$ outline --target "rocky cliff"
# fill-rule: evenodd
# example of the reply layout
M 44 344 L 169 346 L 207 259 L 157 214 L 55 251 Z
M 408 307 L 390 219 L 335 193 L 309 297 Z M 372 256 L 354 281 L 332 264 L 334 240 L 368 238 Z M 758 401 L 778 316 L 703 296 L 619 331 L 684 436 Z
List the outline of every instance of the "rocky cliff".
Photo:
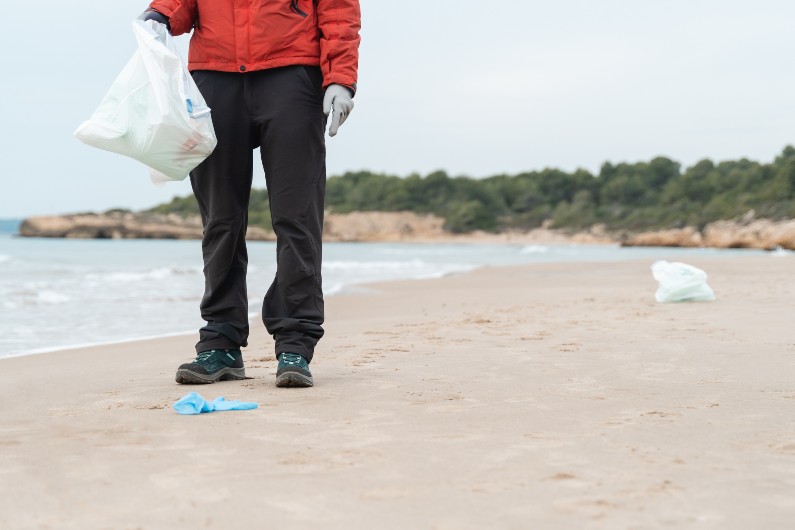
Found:
M 409 212 L 354 212 L 346 214 L 327 213 L 324 231 L 324 241 L 443 241 L 526 243 L 530 242 L 548 244 L 583 243 L 592 244 L 620 242 L 622 246 L 656 246 L 771 249 L 782 248 L 795 250 L 795 220 L 773 221 L 755 218 L 753 212 L 735 220 L 719 221 L 709 224 L 701 230 L 695 227 L 662 230 L 619 236 L 606 230 L 603 225 L 596 225 L 589 230 L 573 234 L 545 227 L 525 232 L 507 232 L 499 234 L 475 233 L 455 235 L 444 230 L 444 219 L 431 215 L 420 215 Z M 182 217 L 176 214 L 137 213 L 117 210 L 101 214 L 89 213 L 58 216 L 32 217 L 24 220 L 20 228 L 20 235 L 27 237 L 134 239 L 202 239 L 201 219 L 197 216 Z M 257 227 L 249 227 L 247 235 L 248 240 L 275 241 L 273 232 Z
M 622 246 L 662 246 L 685 247 L 741 248 L 773 250 L 779 248 L 795 250 L 795 220 L 772 221 L 767 219 L 756 219 L 753 211 L 740 218 L 714 222 L 707 225 L 701 231 L 694 227 L 687 227 L 679 229 L 646 232 L 631 236 L 622 241 Z
M 198 216 L 183 217 L 176 214 L 137 213 L 126 211 L 111 211 L 101 214 L 87 213 L 57 216 L 30 217 L 24 220 L 20 227 L 20 235 L 24 237 L 73 238 L 94 239 L 202 239 L 202 223 Z M 446 233 L 443 228 L 444 220 L 433 215 L 419 215 L 408 212 L 356 212 L 348 214 L 326 214 L 324 239 L 328 241 L 392 241 L 442 238 Z M 273 232 L 257 227 L 249 227 L 247 234 L 249 240 L 276 240 Z
M 201 238 L 202 228 L 200 219 L 191 217 L 186 218 L 173 214 L 168 215 L 135 213 L 124 211 L 112 211 L 101 214 L 89 213 L 55 216 L 30 217 L 23 221 L 19 230 L 22 237 L 78 238 L 91 239 L 192 239 Z

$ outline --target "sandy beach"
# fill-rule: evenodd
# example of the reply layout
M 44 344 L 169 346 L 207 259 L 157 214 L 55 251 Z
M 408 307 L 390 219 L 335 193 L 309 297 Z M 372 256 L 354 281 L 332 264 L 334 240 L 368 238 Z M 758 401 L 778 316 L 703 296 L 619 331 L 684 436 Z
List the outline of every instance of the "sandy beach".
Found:
M 327 333 L 312 365 L 316 386 L 311 389 L 276 389 L 271 341 L 257 322 L 245 356 L 249 380 L 198 387 L 178 386 L 172 378 L 177 365 L 192 357 L 193 335 L 0 360 L 0 528 L 7 529 L 424 529 L 707 528 L 712 529 L 791 528 L 795 519 L 795 329 L 793 319 L 795 258 L 752 257 L 724 259 L 700 257 L 689 262 L 707 270 L 719 300 L 707 304 L 657 304 L 648 262 L 540 265 L 485 269 L 441 279 L 385 283 L 327 300 Z M 169 406 L 192 389 L 211 399 L 217 396 L 260 403 L 258 410 L 179 417 Z

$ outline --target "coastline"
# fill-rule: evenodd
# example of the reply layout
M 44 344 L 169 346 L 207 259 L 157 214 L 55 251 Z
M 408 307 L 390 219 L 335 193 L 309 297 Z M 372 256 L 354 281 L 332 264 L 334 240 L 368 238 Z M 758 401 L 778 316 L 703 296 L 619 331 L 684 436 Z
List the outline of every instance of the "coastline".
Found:
M 414 271 L 409 275 L 378 279 L 372 278 L 353 280 L 346 283 L 331 282 L 326 289 L 326 298 L 361 293 L 375 293 L 368 285 L 386 282 L 423 280 L 441 278 L 452 275 L 465 274 L 484 267 L 497 267 L 541 263 L 598 263 L 604 261 L 646 261 L 651 262 L 664 256 L 668 259 L 686 261 L 701 256 L 720 255 L 728 259 L 758 252 L 753 250 L 697 249 L 622 249 L 617 245 L 597 245 L 585 246 L 577 244 L 562 245 L 558 243 L 533 243 L 512 241 L 492 242 L 466 241 L 458 243 L 463 249 L 471 245 L 479 248 L 483 246 L 488 248 L 493 262 L 446 265 L 439 270 L 422 272 Z M 168 327 L 159 325 L 158 331 L 136 336 L 127 335 L 128 328 L 120 329 L 111 321 L 105 320 L 109 325 L 100 338 L 79 337 L 74 343 L 42 343 L 42 333 L 39 339 L 40 346 L 19 350 L 7 348 L 0 359 L 101 346 L 105 346 L 177 336 L 195 336 L 198 325 L 193 328 L 186 326 L 184 322 Z M 529 258 L 512 258 L 514 262 L 504 263 L 499 261 L 505 257 L 495 259 L 494 250 L 501 250 L 522 247 L 521 253 L 513 255 L 509 249 L 506 256 L 525 255 Z M 261 325 L 259 311 L 251 311 L 249 317 L 252 327 Z M 146 277 L 153 273 L 150 269 L 126 274 Z M 405 243 L 420 248 L 434 243 Z M 187 308 L 192 316 L 195 308 L 191 306 L 180 308 L 181 312 Z M 251 299 L 250 308 L 258 306 L 259 301 Z M 174 311 L 162 305 L 160 312 Z M 330 265 L 339 266 L 338 262 L 331 260 Z M 144 320 L 139 327 L 143 328 L 148 321 Z M 163 270 L 158 264 L 154 272 Z M 368 245 L 368 243 L 353 243 L 353 245 Z M 330 243 L 329 250 L 336 243 Z
M 359 211 L 342 214 L 327 211 L 325 215 L 324 242 L 492 243 L 541 244 L 618 244 L 631 247 L 738 248 L 773 250 L 778 248 L 795 250 L 795 219 L 772 220 L 756 217 L 756 213 L 752 210 L 735 219 L 713 221 L 701 227 L 691 226 L 645 230 L 609 229 L 602 223 L 578 230 L 553 227 L 551 220 L 545 221 L 541 227 L 530 229 L 507 229 L 492 233 L 478 230 L 460 233 L 447 231 L 444 219 L 434 215 L 409 212 Z M 91 213 L 32 217 L 22 220 L 19 229 L 19 236 L 76 239 L 202 239 L 202 230 L 200 217 L 115 210 L 101 214 Z M 275 241 L 275 233 L 260 226 L 249 226 L 247 239 L 253 241 Z
M 108 347 L 131 343 L 153 341 L 196 334 L 196 330 L 175 332 L 146 336 L 88 343 L 51 347 L 34 350 L 25 351 L 0 357 L 0 362 L 7 359 L 39 355 L 92 348 L 97 348 Z
M 707 271 L 719 300 L 700 304 L 656 304 L 652 298 L 656 287 L 645 261 L 541 264 L 487 268 L 439 279 L 384 282 L 367 286 L 380 293 L 336 296 L 327 300 L 327 331 L 312 365 L 317 385 L 307 392 L 274 388 L 275 363 L 268 336 L 256 325 L 245 354 L 249 380 L 186 388 L 173 383 L 174 368 L 192 356 L 193 338 L 183 336 L 5 359 L 0 377 L 4 414 L 0 424 L 0 469 L 0 526 L 11 528 L 243 528 L 273 526 L 303 528 L 322 519 L 324 528 L 567 528 L 615 528 L 671 526 L 731 529 L 787 527 L 795 502 L 785 491 L 795 478 L 791 464 L 795 436 L 793 335 L 790 331 L 792 261 L 760 255 L 726 259 L 704 256 L 689 261 Z M 191 389 L 212 397 L 259 402 L 259 410 L 181 418 L 169 406 Z

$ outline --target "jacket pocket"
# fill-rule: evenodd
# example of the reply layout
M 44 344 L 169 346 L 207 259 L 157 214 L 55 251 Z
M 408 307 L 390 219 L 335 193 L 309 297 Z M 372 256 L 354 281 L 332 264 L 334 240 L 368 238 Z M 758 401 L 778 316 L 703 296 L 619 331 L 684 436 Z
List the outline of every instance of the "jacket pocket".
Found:
M 298 0 L 291 0 L 290 10 L 303 17 L 307 17 L 308 15 L 309 14 L 299 8 L 298 4 Z
M 303 73 L 304 78 L 314 90 L 322 90 L 323 80 L 323 75 L 320 67 L 316 66 L 300 65 L 299 67 Z

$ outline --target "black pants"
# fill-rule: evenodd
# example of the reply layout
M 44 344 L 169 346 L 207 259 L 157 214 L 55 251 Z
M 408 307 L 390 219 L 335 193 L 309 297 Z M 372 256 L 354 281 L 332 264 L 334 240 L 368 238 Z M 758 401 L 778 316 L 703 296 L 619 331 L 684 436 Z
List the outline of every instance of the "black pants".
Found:
M 252 175 L 252 150 L 259 146 L 269 194 L 272 223 L 277 239 L 277 274 L 265 297 L 262 308 L 262 318 L 268 332 L 274 337 L 276 353 L 290 352 L 299 354 L 311 361 L 316 343 L 323 335 L 324 308 L 321 281 L 321 243 L 326 172 L 324 134 L 326 119 L 322 111 L 322 75 L 318 67 L 289 66 L 242 74 L 211 71 L 195 71 L 193 77 L 211 109 L 218 144 L 213 154 L 191 173 L 191 183 L 198 202 L 204 227 L 203 246 L 205 293 L 200 306 L 206 325 L 201 328 L 197 352 L 213 349 L 232 349 L 247 345 L 249 331 L 246 274 L 248 260 L 245 240 Z

